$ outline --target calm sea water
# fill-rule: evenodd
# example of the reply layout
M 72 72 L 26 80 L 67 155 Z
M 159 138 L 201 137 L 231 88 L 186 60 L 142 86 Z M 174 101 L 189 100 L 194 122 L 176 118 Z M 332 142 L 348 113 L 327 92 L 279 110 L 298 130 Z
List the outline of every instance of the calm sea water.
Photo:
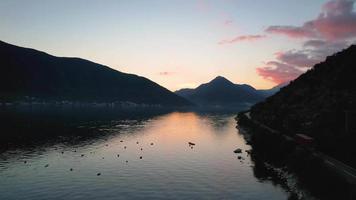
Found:
M 78 130 L 84 129 L 96 132 L 98 136 L 86 138 L 70 136 L 58 137 L 56 141 L 45 142 L 31 147 L 12 148 L 0 154 L 0 200 L 12 199 L 16 200 L 27 199 L 124 199 L 271 199 L 288 199 L 288 194 L 284 189 L 268 180 L 260 180 L 255 177 L 256 170 L 253 163 L 245 151 L 250 149 L 236 127 L 235 114 L 199 114 L 192 112 L 181 113 L 175 112 L 141 119 L 129 119 L 111 120 L 103 122 L 87 122 L 80 125 Z M 243 151 L 241 161 L 233 151 L 240 147 Z M 196 146 L 190 147 L 187 142 L 194 142 Z

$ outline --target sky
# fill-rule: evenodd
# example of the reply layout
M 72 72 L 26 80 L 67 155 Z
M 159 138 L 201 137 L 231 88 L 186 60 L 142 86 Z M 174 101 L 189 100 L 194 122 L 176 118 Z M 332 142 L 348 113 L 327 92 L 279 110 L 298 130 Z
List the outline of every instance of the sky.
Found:
M 223 76 L 235 83 L 247 83 L 258 89 L 266 89 L 293 79 L 330 55 L 352 44 L 356 36 L 356 13 L 353 0 L 209 0 L 63 0 L 59 1 L 49 0 L 0 0 L 0 40 L 16 45 L 37 49 L 58 56 L 79 57 L 103 64 L 120 71 L 144 76 L 173 91 L 182 88 L 193 88 L 218 76 Z

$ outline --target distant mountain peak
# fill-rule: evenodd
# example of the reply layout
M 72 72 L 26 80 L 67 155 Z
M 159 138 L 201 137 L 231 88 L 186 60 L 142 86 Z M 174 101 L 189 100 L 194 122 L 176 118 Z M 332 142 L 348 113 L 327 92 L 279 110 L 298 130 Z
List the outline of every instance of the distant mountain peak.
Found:
M 194 89 L 183 89 L 176 91 L 176 95 L 177 94 L 193 102 L 197 105 L 204 107 L 222 108 L 235 109 L 248 109 L 250 105 L 251 105 L 264 99 L 264 97 L 255 89 L 251 86 L 246 84 L 235 84 L 224 77 L 218 76 L 209 82 L 201 85 Z
M 225 77 L 221 76 L 217 76 L 212 80 L 217 79 L 226 79 L 227 80 Z
M 234 83 L 233 83 L 229 80 L 224 77 L 221 76 L 217 76 L 217 77 L 210 81 L 208 84 L 223 84 L 234 85 Z

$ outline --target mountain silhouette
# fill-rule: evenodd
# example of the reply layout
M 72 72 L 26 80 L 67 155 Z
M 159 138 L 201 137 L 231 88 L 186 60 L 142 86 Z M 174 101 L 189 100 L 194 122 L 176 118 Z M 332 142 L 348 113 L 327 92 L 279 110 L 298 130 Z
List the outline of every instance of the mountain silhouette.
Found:
M 249 85 L 245 84 L 235 84 L 222 76 L 218 76 L 212 80 L 208 83 L 203 84 L 198 87 L 194 89 L 182 89 L 175 92 L 177 94 L 201 106 L 211 106 L 230 107 L 234 107 L 247 108 L 253 104 L 257 102 L 262 101 L 269 93 L 273 94 L 273 91 L 265 90 L 264 93 L 256 89 Z
M 33 49 L 19 47 L 0 41 L 0 102 L 25 101 L 29 99 L 39 101 L 57 101 L 88 102 L 112 103 L 115 102 L 130 102 L 136 104 L 143 104 L 169 106 L 182 106 L 193 105 L 189 101 L 175 94 L 146 78 L 131 74 L 123 73 L 102 65 L 86 60 L 78 58 L 60 57 L 53 56 Z

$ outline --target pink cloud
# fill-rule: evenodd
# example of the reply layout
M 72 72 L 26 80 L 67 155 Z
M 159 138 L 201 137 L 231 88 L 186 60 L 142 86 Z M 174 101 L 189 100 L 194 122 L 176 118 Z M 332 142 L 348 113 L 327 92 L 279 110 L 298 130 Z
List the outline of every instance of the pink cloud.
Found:
M 271 26 L 264 30 L 268 33 L 275 34 L 281 34 L 286 35 L 293 38 L 303 38 L 314 37 L 316 36 L 314 32 L 311 30 L 307 29 L 303 27 L 289 26 Z
M 356 12 L 353 11 L 354 0 L 333 0 L 324 4 L 321 12 L 317 18 L 306 22 L 301 26 L 271 26 L 266 29 L 266 32 L 274 34 L 282 34 L 294 38 L 321 38 L 327 40 L 333 41 L 347 39 L 356 37 Z
M 291 65 L 286 64 L 274 61 L 269 61 L 271 62 L 266 63 L 267 66 L 260 67 L 256 69 L 257 74 L 262 77 L 277 84 L 283 83 L 294 79 L 304 72 L 300 70 Z
M 326 58 L 326 57 L 335 53 L 341 49 L 346 48 L 350 43 L 343 41 L 335 42 L 331 42 L 320 40 L 309 40 L 304 43 L 304 48 L 301 50 L 292 50 L 283 52 L 279 52 L 275 53 L 275 61 L 271 61 L 267 62 L 266 66 L 257 68 L 256 70 L 259 75 L 264 78 L 273 82 L 277 83 L 281 83 L 295 79 L 298 76 L 305 71 L 305 69 L 312 67 Z
M 332 0 L 334 1 L 330 1 L 324 4 L 322 10 L 325 12 L 327 12 L 334 15 L 342 15 L 345 13 L 351 13 L 353 8 L 354 0 Z
M 244 36 L 239 36 L 229 40 L 223 40 L 218 43 L 218 44 L 222 45 L 225 44 L 229 44 L 245 41 L 251 42 L 254 41 L 266 38 L 266 36 L 264 35 L 242 35 Z
M 287 51 L 285 52 L 279 52 L 275 54 L 278 61 L 291 65 L 296 66 L 294 67 L 307 68 L 311 67 L 322 60 L 313 56 L 310 53 L 302 51 Z
M 301 38 L 308 39 L 304 42 L 301 50 L 293 50 L 275 53 L 275 61 L 271 61 L 267 62 L 266 66 L 257 68 L 256 71 L 262 77 L 273 82 L 278 83 L 289 81 L 294 79 L 302 73 L 308 68 L 323 60 L 328 56 L 333 54 L 348 46 L 352 38 L 356 38 L 356 12 L 353 10 L 354 0 L 331 0 L 324 4 L 320 13 L 316 19 L 305 22 L 302 26 L 270 26 L 265 31 L 272 34 L 281 34 L 293 38 Z

